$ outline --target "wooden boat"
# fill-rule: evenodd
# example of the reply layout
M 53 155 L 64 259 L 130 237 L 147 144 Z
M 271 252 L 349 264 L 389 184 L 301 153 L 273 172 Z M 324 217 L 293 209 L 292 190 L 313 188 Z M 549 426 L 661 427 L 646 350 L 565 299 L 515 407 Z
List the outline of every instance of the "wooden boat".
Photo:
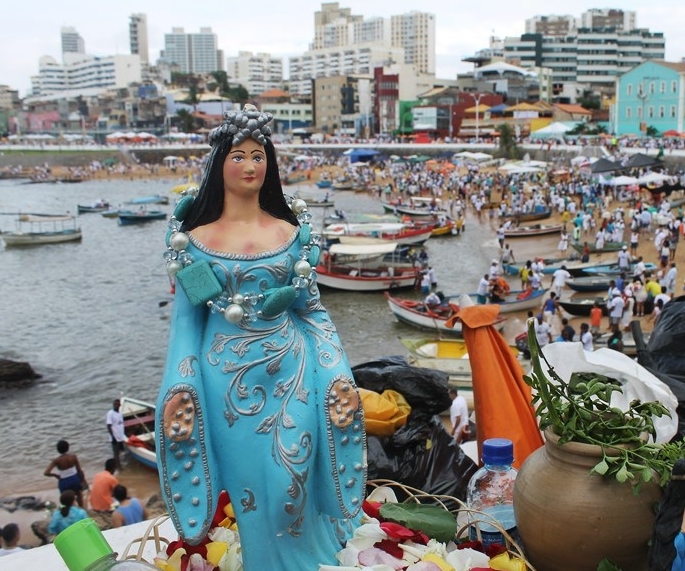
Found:
M 331 180 L 320 180 L 316 182 L 316 186 L 320 188 L 331 188 L 333 184 Z
M 585 296 L 577 296 L 575 295 L 567 299 L 558 299 L 559 306 L 572 315 L 579 316 L 589 316 L 592 308 L 597 301 L 601 309 L 602 309 L 603 315 L 607 315 L 606 296 L 599 296 L 595 295 Z
M 152 469 L 157 470 L 157 465 L 155 447 L 155 405 L 147 402 L 127 397 L 121 397 L 121 411 L 124 421 L 124 430 L 127 440 L 124 445 L 129 455 L 144 466 Z
M 290 185 L 299 183 L 307 180 L 307 176 L 305 174 L 301 174 L 299 175 L 291 175 L 293 176 L 283 178 L 282 181 L 284 185 Z
M 423 226 L 416 228 L 401 222 L 359 223 L 349 223 L 343 222 L 327 226 L 323 231 L 322 235 L 326 240 L 337 239 L 341 241 L 343 236 L 363 236 L 376 238 L 380 238 L 400 244 L 406 244 L 419 245 L 424 243 L 431 237 L 433 225 Z
M 118 214 L 120 225 L 131 225 L 143 223 L 155 220 L 162 220 L 166 219 L 167 214 L 160 210 L 140 210 L 136 211 L 132 210 L 120 210 Z
M 577 260 L 571 260 L 547 259 L 543 261 L 545 265 L 542 271 L 543 275 L 552 275 L 558 269 L 565 265 L 567 271 L 574 277 L 587 276 L 586 271 L 590 268 L 597 266 L 604 266 L 604 264 L 598 264 L 595 262 L 581 262 Z M 526 264 L 522 263 L 511 263 L 507 264 L 503 264 L 503 269 L 510 275 L 519 275 L 519 271 Z
M 609 287 L 609 282 L 614 279 L 612 276 L 602 276 L 599 275 L 595 276 L 583 276 L 566 280 L 565 284 L 574 291 L 583 292 L 608 291 Z
M 503 232 L 506 238 L 528 237 L 551 234 L 556 233 L 560 233 L 563 227 L 563 224 L 535 224 L 537 225 L 524 226 L 520 226 L 507 229 Z
M 545 219 L 551 217 L 552 211 L 551 209 L 545 209 L 543 210 L 537 210 L 532 212 L 528 212 L 516 214 L 506 214 L 500 217 L 506 220 L 518 220 L 518 222 L 527 222 Z
M 454 328 L 447 327 L 445 324 L 448 319 L 456 314 L 459 309 L 458 305 L 449 302 L 440 307 L 437 311 L 427 307 L 423 301 L 399 298 L 392 296 L 387 291 L 385 294 L 390 310 L 398 321 L 402 322 L 420 329 L 435 331 L 444 335 L 460 336 L 462 332 L 461 324 L 458 320 L 454 324 Z
M 143 205 L 150 204 L 168 204 L 170 199 L 166 196 L 157 194 L 156 195 L 137 197 L 132 199 L 127 202 L 127 204 Z
M 355 266 L 359 269 L 375 268 L 380 266 L 385 256 L 392 254 L 397 250 L 398 243 L 374 238 L 358 237 L 349 237 L 350 242 L 332 243 L 330 247 L 323 251 L 322 257 L 323 265 L 348 265 Z
M 82 231 L 76 224 L 75 216 L 67 215 L 22 214 L 17 218 L 15 231 L 0 231 L 0 236 L 4 242 L 6 247 L 25 247 L 68 242 L 80 241 L 82 237 Z
M 419 301 L 392 297 L 386 293 L 386 297 L 391 311 L 399 321 L 424 329 L 434 330 L 448 334 L 460 334 L 461 330 L 460 325 L 456 323 L 454 329 L 445 326 L 446 320 L 458 311 L 458 299 L 462 296 L 458 294 L 446 296 L 446 303 L 436 309 L 427 308 L 423 301 Z M 506 296 L 504 301 L 499 303 L 501 314 L 532 309 L 540 307 L 542 299 L 549 289 L 539 289 L 541 290 L 513 291 Z M 477 304 L 477 297 L 475 293 L 464 294 L 471 298 L 473 304 Z
M 433 197 L 423 197 L 411 196 L 408 204 L 404 204 L 388 202 L 381 202 L 385 211 L 413 217 L 420 216 L 431 216 L 441 214 L 448 214 L 441 199 Z
M 597 274 L 618 276 L 623 272 L 625 272 L 627 276 L 633 275 L 635 264 L 631 264 L 627 270 L 619 268 L 618 263 L 612 263 L 610 264 L 598 264 L 584 269 L 583 272 L 586 275 L 599 275 Z M 657 265 L 652 263 L 645 263 L 645 271 L 649 273 L 655 273 L 658 269 Z
M 195 189 L 199 187 L 199 183 L 194 179 L 192 175 L 188 175 L 188 178 L 186 182 L 172 187 L 171 192 L 178 194 L 185 192 L 191 189 Z
M 317 281 L 319 285 L 335 289 L 364 292 L 391 290 L 413 287 L 419 278 L 419 270 L 413 267 L 405 268 L 398 268 L 393 265 L 370 267 L 361 267 L 353 265 L 334 264 L 326 265 L 321 264 L 316 267 Z
M 447 373 L 450 377 L 450 384 L 456 384 L 459 388 L 466 387 L 471 387 L 472 375 L 467 345 L 464 340 L 453 338 L 429 337 L 399 339 L 409 352 L 408 362 L 415 366 L 436 369 Z M 508 345 L 511 352 L 516 358 L 521 358 L 521 353 L 516 345 Z
M 102 216 L 106 218 L 118 218 L 119 216 L 120 209 L 118 208 L 111 208 L 107 210 L 106 210 L 101 213 Z
M 622 241 L 623 242 L 605 242 L 604 246 L 602 250 L 597 250 L 594 243 L 588 243 L 589 249 L 591 254 L 596 253 L 617 252 L 623 248 L 623 246 L 627 246 L 628 244 Z M 581 244 L 571 243 L 570 245 L 577 251 L 582 254 L 584 246 L 585 245 Z
M 110 203 L 104 200 L 100 200 L 90 205 L 77 205 L 77 210 L 79 214 L 86 213 L 101 213 L 110 209 L 111 207 Z

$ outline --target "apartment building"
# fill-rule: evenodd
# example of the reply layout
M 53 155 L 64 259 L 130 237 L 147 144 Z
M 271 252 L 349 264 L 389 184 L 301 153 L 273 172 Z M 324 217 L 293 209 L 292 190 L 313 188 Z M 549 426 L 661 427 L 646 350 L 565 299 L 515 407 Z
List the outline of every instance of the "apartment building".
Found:
M 171 65 L 177 65 L 180 72 L 196 74 L 209 73 L 224 69 L 223 54 L 218 48 L 217 34 L 213 33 L 211 27 L 201 27 L 199 33 L 186 33 L 182 27 L 173 27 L 171 33 L 164 35 L 164 46 L 163 59 Z
M 283 85 L 283 58 L 273 57 L 267 53 L 254 53 L 247 51 L 240 51 L 237 56 L 227 58 L 226 68 L 229 84 L 241 84 L 252 97 L 274 89 L 280 89 Z
M 129 30 L 130 50 L 131 54 L 135 54 L 140 57 L 141 63 L 144 67 L 149 65 L 149 52 L 148 41 L 147 18 L 146 14 L 131 14 L 129 22 Z

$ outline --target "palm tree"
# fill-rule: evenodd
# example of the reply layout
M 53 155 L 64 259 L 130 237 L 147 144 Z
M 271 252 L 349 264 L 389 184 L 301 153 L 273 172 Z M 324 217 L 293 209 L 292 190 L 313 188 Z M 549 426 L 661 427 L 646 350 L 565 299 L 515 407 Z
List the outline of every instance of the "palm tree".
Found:
M 195 119 L 191 112 L 186 109 L 179 109 L 176 114 L 178 118 L 183 132 L 193 132 L 195 129 Z
M 505 123 L 498 126 L 499 138 L 499 155 L 508 159 L 516 159 L 520 158 L 520 153 L 510 125 Z

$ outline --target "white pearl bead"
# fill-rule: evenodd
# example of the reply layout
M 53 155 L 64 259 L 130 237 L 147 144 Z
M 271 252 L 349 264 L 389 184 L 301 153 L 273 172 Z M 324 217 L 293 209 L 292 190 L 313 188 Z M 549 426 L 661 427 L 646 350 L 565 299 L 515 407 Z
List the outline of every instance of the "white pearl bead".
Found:
M 310 264 L 304 260 L 298 260 L 294 265 L 294 270 L 297 276 L 301 276 L 308 277 L 311 273 L 312 269 Z
M 182 232 L 176 232 L 171 235 L 170 240 L 170 247 L 176 251 L 180 251 L 184 249 L 188 246 L 189 240 L 188 235 Z
M 236 294 L 232 296 L 232 302 L 235 304 L 242 305 L 244 302 L 244 298 L 243 294 L 237 293 Z
M 304 211 L 307 207 L 306 203 L 304 200 L 300 199 L 296 199 L 292 201 L 291 207 L 292 211 L 296 214 L 299 214 Z
M 183 268 L 183 265 L 177 260 L 172 260 L 167 263 L 167 271 L 168 275 L 173 277 L 174 276 Z
M 224 310 L 224 318 L 229 322 L 234 324 L 238 324 L 242 320 L 244 316 L 244 309 L 239 305 L 235 304 L 231 304 Z

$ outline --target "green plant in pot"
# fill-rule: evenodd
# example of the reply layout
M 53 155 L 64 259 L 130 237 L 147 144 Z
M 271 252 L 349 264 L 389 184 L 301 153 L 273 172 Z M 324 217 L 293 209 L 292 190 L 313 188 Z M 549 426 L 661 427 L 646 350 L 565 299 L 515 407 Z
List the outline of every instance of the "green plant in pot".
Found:
M 538 571 L 596 571 L 600 562 L 606 558 L 625 571 L 647 569 L 647 551 L 657 503 L 661 496 L 661 486 L 668 481 L 675 460 L 683 455 L 683 444 L 655 444 L 652 439 L 657 437 L 653 419 L 670 415 L 668 408 L 658 401 L 646 402 L 634 400 L 626 407 L 611 406 L 612 394 L 622 391 L 621 383 L 611 377 L 592 373 L 573 373 L 567 381 L 561 378 L 547 360 L 536 340 L 533 320 L 527 326 L 532 362 L 532 372 L 523 378 L 533 390 L 533 405 L 546 439 L 545 445 L 526 459 L 516 480 L 514 502 L 517 524 L 528 557 Z

